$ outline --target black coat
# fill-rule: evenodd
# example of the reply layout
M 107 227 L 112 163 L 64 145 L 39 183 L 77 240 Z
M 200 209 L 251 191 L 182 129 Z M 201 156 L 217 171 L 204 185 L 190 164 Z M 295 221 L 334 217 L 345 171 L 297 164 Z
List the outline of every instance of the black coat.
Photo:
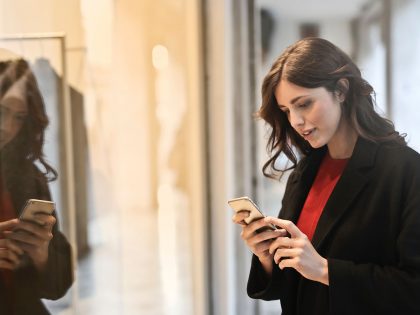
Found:
M 49 314 L 45 307 L 40 299 L 43 298 L 55 300 L 62 297 L 70 287 L 73 281 L 73 274 L 71 248 L 63 234 L 58 231 L 58 222 L 53 229 L 53 237 L 49 245 L 49 256 L 45 274 L 41 274 L 37 272 L 33 265 L 30 263 L 14 272 L 14 292 L 5 292 L 6 288 L 0 279 L 0 314 L 6 314 L 7 305 L 13 304 L 15 315 L 44 315 Z M 20 212 L 26 200 L 31 198 L 38 199 L 51 200 L 50 193 L 45 178 L 33 164 L 22 166 L 14 175 L 14 185 L 9 188 L 13 206 Z
M 351 315 L 420 314 L 420 155 L 408 147 L 375 144 L 359 138 L 356 144 L 354 152 L 327 203 L 319 220 L 312 242 L 319 254 L 328 260 L 329 276 L 329 286 L 306 279 L 291 268 L 281 270 L 275 265 L 271 279 L 266 278 L 257 258 L 253 258 L 248 284 L 249 297 L 267 300 L 280 299 L 284 315 L 300 314 L 304 315 L 317 314 Z M 279 217 L 296 222 L 315 177 L 326 148 L 317 150 L 299 162 L 296 168 L 289 177 Z

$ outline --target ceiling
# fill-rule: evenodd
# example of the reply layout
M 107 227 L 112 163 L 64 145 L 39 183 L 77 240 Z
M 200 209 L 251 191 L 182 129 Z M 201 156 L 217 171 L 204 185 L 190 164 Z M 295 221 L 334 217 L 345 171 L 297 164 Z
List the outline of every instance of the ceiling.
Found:
M 375 0 L 256 0 L 261 6 L 274 11 L 281 17 L 285 17 L 296 20 L 315 21 L 325 19 L 349 19 L 357 15 L 362 9 L 364 5 Z

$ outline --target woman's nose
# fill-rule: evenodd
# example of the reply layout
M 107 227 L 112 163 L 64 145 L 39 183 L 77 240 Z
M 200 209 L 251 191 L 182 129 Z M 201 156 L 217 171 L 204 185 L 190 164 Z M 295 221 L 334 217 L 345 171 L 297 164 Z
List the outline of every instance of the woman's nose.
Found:
M 290 111 L 289 118 L 290 123 L 292 127 L 296 129 L 298 127 L 303 125 L 304 124 L 304 120 L 302 116 L 303 115 L 300 115 L 294 111 Z

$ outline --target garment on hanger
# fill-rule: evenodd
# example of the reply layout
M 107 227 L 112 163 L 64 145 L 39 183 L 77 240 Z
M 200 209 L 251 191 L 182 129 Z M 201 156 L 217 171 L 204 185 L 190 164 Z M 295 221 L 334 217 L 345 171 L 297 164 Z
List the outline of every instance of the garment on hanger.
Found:
M 77 184 L 75 197 L 76 219 L 76 233 L 78 249 L 78 255 L 81 256 L 88 250 L 87 227 L 88 215 L 87 206 L 88 202 L 87 191 L 87 179 L 89 166 L 87 133 L 84 121 L 84 101 L 83 94 L 70 85 L 69 90 L 72 124 L 73 152 L 73 162 L 74 176 L 77 180 Z M 62 78 L 56 71 L 49 60 L 44 57 L 36 59 L 32 67 L 39 84 L 39 87 L 43 96 L 50 124 L 46 132 L 45 147 L 45 152 L 49 161 L 57 167 L 58 173 L 65 174 L 64 169 L 64 161 L 62 156 L 63 148 L 62 132 L 64 117 L 64 111 L 62 83 Z M 64 200 L 59 186 L 52 188 L 54 197 Z

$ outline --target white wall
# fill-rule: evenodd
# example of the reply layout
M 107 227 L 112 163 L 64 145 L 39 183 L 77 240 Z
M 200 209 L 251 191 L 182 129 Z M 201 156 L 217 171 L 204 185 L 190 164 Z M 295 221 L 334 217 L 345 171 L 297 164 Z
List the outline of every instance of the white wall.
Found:
M 407 133 L 407 139 L 410 146 L 420 152 L 420 127 L 419 123 L 420 117 L 419 110 L 420 88 L 420 28 L 419 24 L 420 18 L 420 1 L 414 0 L 402 0 L 400 1 L 392 1 L 392 6 L 393 10 L 392 15 L 392 73 L 393 95 L 391 102 L 392 106 L 393 119 L 396 125 L 396 129 L 401 132 Z

